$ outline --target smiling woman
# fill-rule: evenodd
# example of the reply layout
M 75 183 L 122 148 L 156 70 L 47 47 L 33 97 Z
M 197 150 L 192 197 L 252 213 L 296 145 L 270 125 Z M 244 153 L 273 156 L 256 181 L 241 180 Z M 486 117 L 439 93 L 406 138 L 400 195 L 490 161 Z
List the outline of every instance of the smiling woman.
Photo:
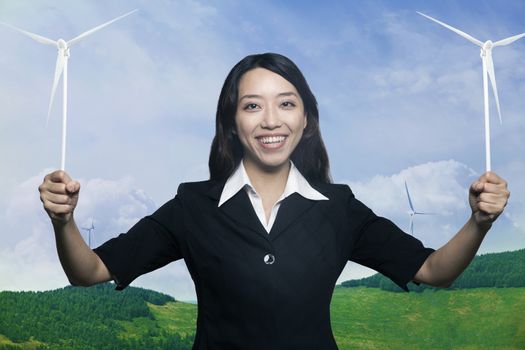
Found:
M 401 230 L 389 220 L 376 215 L 355 197 L 348 185 L 331 184 L 327 154 L 321 138 L 316 100 L 302 74 L 294 63 L 282 55 L 268 53 L 248 56 L 233 67 L 222 88 L 216 115 L 216 134 L 213 140 L 209 159 L 210 177 L 208 181 L 183 183 L 179 187 L 176 196 L 152 214 L 143 218 L 128 231 L 92 250 L 84 242 L 72 217 L 77 203 L 80 185 L 61 170 L 48 174 L 40 188 L 41 198 L 54 226 L 58 253 L 63 267 L 71 283 L 86 286 L 114 279 L 120 291 L 139 276 L 183 258 L 195 283 L 198 301 L 197 331 L 193 348 L 198 350 L 265 349 L 337 349 L 330 322 L 330 302 L 335 284 L 346 264 L 350 260 L 379 271 L 405 290 L 410 281 L 446 287 L 462 272 L 471 260 L 492 223 L 502 213 L 509 195 L 505 181 L 493 173 L 486 173 L 471 185 L 469 196 L 472 214 L 467 223 L 452 240 L 438 250 L 427 248 L 417 239 Z
M 236 167 L 243 156 L 243 147 L 247 144 L 241 144 L 241 135 L 236 135 L 240 116 L 254 116 L 263 123 L 258 131 L 251 130 L 261 135 L 264 130 L 269 136 L 273 133 L 282 132 L 286 125 L 278 126 L 280 130 L 275 131 L 275 125 L 268 125 L 262 118 L 271 118 L 270 123 L 282 123 L 277 118 L 299 114 L 298 119 L 305 119 L 302 134 L 295 138 L 297 142 L 293 146 L 288 148 L 290 158 L 301 172 L 309 180 L 330 183 L 329 164 L 328 156 L 321 135 L 319 127 L 319 116 L 316 100 L 299 68 L 290 60 L 284 56 L 272 53 L 256 55 L 250 55 L 242 60 L 231 70 L 224 83 L 219 100 L 216 119 L 216 134 L 212 144 L 209 160 L 210 178 L 216 180 L 224 180 L 228 178 Z M 275 105 L 279 102 L 284 105 Z

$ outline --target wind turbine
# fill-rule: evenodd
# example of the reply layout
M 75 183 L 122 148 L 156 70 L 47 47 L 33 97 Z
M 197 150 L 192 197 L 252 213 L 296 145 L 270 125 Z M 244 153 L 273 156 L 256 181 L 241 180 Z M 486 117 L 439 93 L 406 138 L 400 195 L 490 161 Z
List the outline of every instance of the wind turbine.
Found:
M 410 217 L 410 225 L 409 230 L 411 235 L 413 235 L 413 226 L 414 216 L 417 215 L 434 215 L 434 213 L 430 213 L 420 212 L 415 211 L 410 195 L 406 181 L 405 182 L 405 187 L 408 200 L 410 209 L 409 213 Z
M 56 62 L 55 71 L 51 94 L 48 110 L 46 125 L 47 126 L 49 119 L 56 90 L 60 77 L 63 76 L 63 94 L 62 117 L 63 115 L 62 129 L 61 170 L 65 170 L 66 137 L 67 115 L 67 75 L 68 61 L 70 54 L 70 47 L 95 32 L 137 11 L 136 9 L 125 14 L 89 30 L 66 42 L 64 39 L 59 39 L 55 41 L 39 35 L 29 32 L 6 23 L 0 22 L 2 24 L 22 33 L 40 43 L 55 46 L 58 48 L 58 53 Z
M 91 247 L 91 233 L 95 228 L 92 219 L 91 223 L 91 227 L 82 227 L 82 229 L 88 231 L 88 245 L 90 249 Z
M 492 50 L 494 47 L 507 45 L 525 36 L 525 33 L 516 35 L 494 42 L 490 40 L 485 41 L 484 43 L 465 33 L 451 26 L 420 12 L 416 12 L 419 14 L 439 24 L 463 37 L 481 48 L 480 55 L 482 60 L 483 78 L 484 106 L 485 136 L 486 166 L 486 171 L 490 171 L 491 169 L 490 129 L 489 112 L 488 87 L 488 78 L 490 78 L 498 112 L 500 123 L 502 122 L 499 100 L 492 56 Z

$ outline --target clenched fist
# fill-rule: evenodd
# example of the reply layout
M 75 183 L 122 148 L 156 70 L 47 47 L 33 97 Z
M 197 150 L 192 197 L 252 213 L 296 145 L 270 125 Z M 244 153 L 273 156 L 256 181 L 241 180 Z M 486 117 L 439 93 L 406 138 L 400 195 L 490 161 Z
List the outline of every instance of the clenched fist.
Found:
M 490 227 L 491 225 L 503 211 L 507 203 L 510 193 L 507 187 L 507 182 L 496 174 L 492 172 L 485 172 L 478 180 L 472 183 L 469 192 L 469 203 L 471 207 L 473 216 L 478 226 L 483 227 Z
M 39 186 L 40 198 L 43 203 L 44 208 L 53 222 L 56 223 L 64 224 L 70 221 L 78 201 L 80 187 L 80 183 L 71 179 L 68 174 L 61 170 L 57 170 L 45 176 L 43 183 Z

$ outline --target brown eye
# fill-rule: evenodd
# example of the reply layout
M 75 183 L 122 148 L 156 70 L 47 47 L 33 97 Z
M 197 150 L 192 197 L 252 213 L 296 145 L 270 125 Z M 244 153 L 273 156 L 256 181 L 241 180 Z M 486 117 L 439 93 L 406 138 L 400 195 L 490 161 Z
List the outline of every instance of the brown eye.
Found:
M 295 103 L 288 101 L 286 101 L 281 104 L 281 105 L 286 108 L 291 108 L 295 107 Z
M 257 108 L 258 107 L 257 104 L 253 103 L 249 103 L 251 104 L 247 104 L 244 109 L 247 110 L 253 110 Z

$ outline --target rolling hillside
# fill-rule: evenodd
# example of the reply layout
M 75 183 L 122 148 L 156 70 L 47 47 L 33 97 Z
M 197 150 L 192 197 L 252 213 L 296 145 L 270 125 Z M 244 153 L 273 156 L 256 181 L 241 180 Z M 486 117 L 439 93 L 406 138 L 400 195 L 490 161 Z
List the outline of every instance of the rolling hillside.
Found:
M 497 288 L 506 287 L 525 287 L 525 249 L 508 252 L 483 254 L 475 257 L 469 266 L 462 274 L 452 285 L 449 289 L 481 288 L 488 287 L 493 287 Z M 403 290 L 396 285 L 389 279 L 380 274 L 375 274 L 366 278 L 355 280 L 346 281 L 341 283 L 341 287 L 355 287 L 362 286 L 376 288 L 391 291 L 403 292 Z M 409 290 L 419 292 L 428 289 L 437 289 L 426 285 L 421 285 L 409 284 Z
M 363 286 L 350 288 L 339 286 L 334 290 L 331 306 L 332 329 L 340 349 L 525 349 L 525 288 L 507 287 L 502 287 L 441 290 L 424 289 L 419 293 L 397 293 Z M 88 288 L 68 287 L 52 291 L 40 292 L 0 292 L 0 349 L 170 349 L 191 349 L 195 328 L 197 305 L 175 301 L 172 297 L 152 291 L 131 287 L 122 292 L 115 292 L 112 283 Z M 472 266 L 474 275 L 482 276 L 481 271 L 486 271 L 488 277 L 499 263 L 501 271 L 517 271 L 522 261 L 524 250 L 497 255 L 479 256 Z M 511 262 L 513 266 L 501 265 Z

